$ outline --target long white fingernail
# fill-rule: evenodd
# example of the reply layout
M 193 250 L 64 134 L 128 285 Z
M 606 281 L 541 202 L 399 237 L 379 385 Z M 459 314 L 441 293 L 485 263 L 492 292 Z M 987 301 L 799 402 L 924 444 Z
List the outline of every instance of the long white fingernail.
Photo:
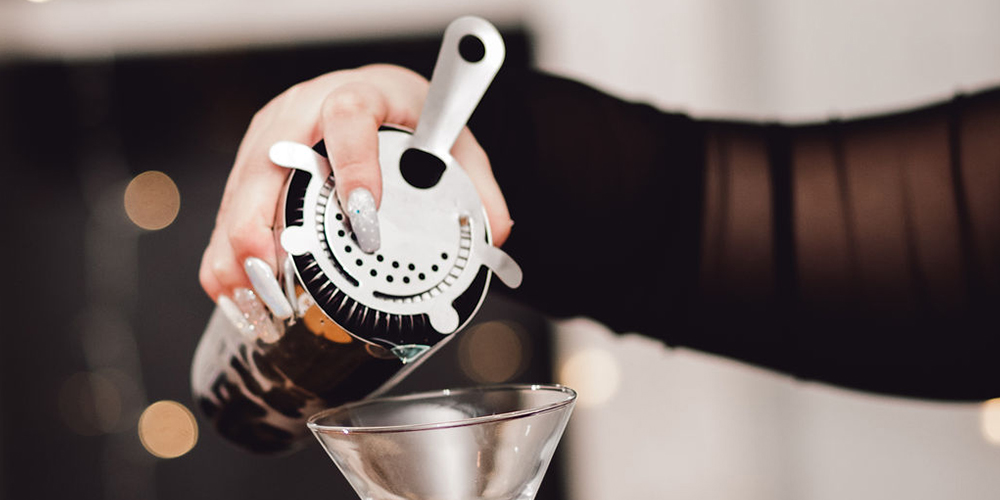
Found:
M 380 237 L 378 217 L 374 198 L 371 192 L 365 188 L 357 187 L 349 194 L 346 208 L 348 217 L 350 221 L 352 230 L 356 236 L 359 247 L 366 253 L 372 253 L 380 248 Z
M 252 290 L 245 288 L 238 288 L 233 291 L 232 299 L 237 306 L 244 315 L 249 323 L 249 327 L 244 331 L 251 339 L 258 338 L 268 343 L 272 343 L 280 339 L 281 336 L 263 304 Z
M 239 308 L 228 296 L 219 296 L 217 300 L 217 306 L 235 327 L 242 332 L 246 330 L 250 325 L 242 311 Z
M 293 310 L 269 265 L 259 258 L 249 257 L 244 262 L 245 271 L 255 291 L 260 299 L 270 310 L 273 316 L 279 319 L 286 319 L 292 316 Z

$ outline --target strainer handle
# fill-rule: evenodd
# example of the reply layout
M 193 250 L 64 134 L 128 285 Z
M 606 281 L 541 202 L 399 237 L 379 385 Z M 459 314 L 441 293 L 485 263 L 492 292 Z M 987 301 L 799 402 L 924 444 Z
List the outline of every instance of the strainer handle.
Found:
M 447 27 L 432 77 L 431 85 L 412 140 L 412 147 L 428 152 L 440 158 L 448 158 L 452 146 L 501 66 L 505 56 L 505 48 L 501 35 L 495 27 L 484 19 L 472 16 L 467 16 L 455 20 Z

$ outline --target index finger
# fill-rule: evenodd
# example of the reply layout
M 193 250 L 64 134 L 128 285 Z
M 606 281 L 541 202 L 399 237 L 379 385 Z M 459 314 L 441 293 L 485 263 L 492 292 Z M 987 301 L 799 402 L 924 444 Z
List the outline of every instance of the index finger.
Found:
M 337 87 L 324 100 L 322 108 L 323 135 L 328 155 L 337 183 L 337 194 L 362 250 L 369 253 L 378 249 L 380 242 L 377 212 L 382 192 L 381 173 L 378 161 L 378 131 L 380 126 L 387 123 L 409 127 L 415 127 L 426 84 L 416 84 L 407 77 L 402 81 L 391 79 L 379 80 L 380 85 L 364 81 L 353 81 Z

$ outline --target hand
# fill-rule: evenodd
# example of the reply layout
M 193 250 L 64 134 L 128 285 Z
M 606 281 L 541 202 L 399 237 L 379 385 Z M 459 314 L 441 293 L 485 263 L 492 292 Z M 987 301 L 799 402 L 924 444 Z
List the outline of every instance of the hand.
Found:
M 278 264 L 272 227 L 279 198 L 288 171 L 271 163 L 267 151 L 277 141 L 288 140 L 310 145 L 324 139 L 337 182 L 338 197 L 345 204 L 356 188 L 368 189 L 377 207 L 381 200 L 381 179 L 377 148 L 377 130 L 383 123 L 415 128 L 429 84 L 423 77 L 404 68 L 386 65 L 373 65 L 351 70 L 333 72 L 293 86 L 278 96 L 255 114 L 238 150 L 235 162 L 227 182 L 211 239 L 204 253 L 199 274 L 202 287 L 213 300 L 233 294 L 233 290 L 252 286 L 243 263 L 250 257 L 259 258 L 254 269 L 259 294 L 270 307 L 261 279 L 269 266 L 272 280 Z M 512 225 L 504 198 L 492 174 L 488 157 L 466 127 L 456 141 L 451 153 L 468 173 L 485 205 L 495 244 L 499 246 L 506 240 Z

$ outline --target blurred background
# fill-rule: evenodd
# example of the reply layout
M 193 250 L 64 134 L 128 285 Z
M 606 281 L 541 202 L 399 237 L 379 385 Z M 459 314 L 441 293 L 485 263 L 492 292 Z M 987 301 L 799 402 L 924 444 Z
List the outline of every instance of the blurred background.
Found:
M 698 116 L 805 121 L 844 118 L 931 102 L 1000 83 L 1000 3 L 993 0 L 840 0 L 499 1 L 187 0 L 0 0 L 0 195 L 7 231 L 3 247 L 14 283 L 3 296 L 4 329 L 0 354 L 0 498 L 174 499 L 187 498 L 355 498 L 318 446 L 281 458 L 251 456 L 224 442 L 190 413 L 189 370 L 191 355 L 213 306 L 198 287 L 197 268 L 238 142 L 254 111 L 295 82 L 329 71 L 374 62 L 400 63 L 430 76 L 443 27 L 458 15 L 479 14 L 501 27 L 508 47 L 508 66 L 534 66 L 578 79 L 615 94 Z M 520 304 L 492 295 L 474 325 L 418 371 L 399 391 L 505 381 L 561 382 L 579 390 L 581 400 L 539 499 L 598 500 L 624 498 L 767 499 L 996 498 L 1000 493 L 1000 401 L 950 404 L 882 397 L 794 380 L 719 357 L 668 347 L 638 335 L 614 333 L 584 318 L 552 323 Z

